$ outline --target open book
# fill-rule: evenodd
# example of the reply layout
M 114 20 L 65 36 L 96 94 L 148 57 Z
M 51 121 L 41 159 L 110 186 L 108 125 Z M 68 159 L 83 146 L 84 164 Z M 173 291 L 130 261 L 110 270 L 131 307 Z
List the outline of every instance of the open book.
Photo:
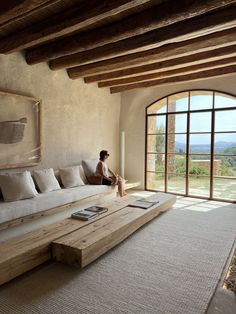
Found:
M 160 202 L 158 201 L 149 201 L 145 199 L 141 199 L 137 200 L 129 204 L 128 206 L 132 207 L 136 207 L 144 209 L 147 209 L 153 206 L 158 203 Z

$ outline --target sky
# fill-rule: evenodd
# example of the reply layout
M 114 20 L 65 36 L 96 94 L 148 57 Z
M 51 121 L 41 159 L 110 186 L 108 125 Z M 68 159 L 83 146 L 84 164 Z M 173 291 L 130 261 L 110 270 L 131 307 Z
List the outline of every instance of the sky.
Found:
M 216 93 L 215 102 L 215 108 L 227 108 L 230 110 L 222 111 L 216 111 L 215 116 L 215 132 L 236 131 L 236 110 L 229 109 L 236 105 L 236 99 L 232 98 L 225 97 L 220 94 Z M 193 111 L 190 115 L 190 132 L 211 132 L 211 112 L 204 112 L 198 113 Z M 208 109 L 212 109 L 212 96 L 206 95 L 202 96 L 198 95 L 193 95 L 190 99 L 190 108 L 193 110 Z M 176 132 L 186 132 L 187 118 L 187 114 L 176 114 Z M 198 135 L 192 135 L 190 138 L 190 144 L 210 144 L 210 135 L 204 135 L 200 134 Z M 216 142 L 222 141 L 229 142 L 236 142 L 236 133 L 230 133 L 226 134 L 216 134 Z M 176 101 L 176 111 L 180 111 L 187 110 L 188 102 L 188 98 L 183 98 Z M 157 127 L 161 125 L 165 125 L 165 116 L 156 116 L 156 123 Z M 186 136 L 184 135 L 179 135 L 175 140 L 181 143 L 184 143 Z M 159 113 L 163 112 L 167 109 L 163 108 L 157 112 Z M 171 99 L 169 99 L 169 103 L 171 103 Z

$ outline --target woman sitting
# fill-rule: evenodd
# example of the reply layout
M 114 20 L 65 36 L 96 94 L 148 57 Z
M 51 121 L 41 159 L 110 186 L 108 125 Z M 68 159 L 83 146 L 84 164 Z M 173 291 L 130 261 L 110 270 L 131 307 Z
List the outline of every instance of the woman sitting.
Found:
M 97 165 L 96 170 L 96 174 L 102 176 L 102 184 L 107 185 L 118 185 L 118 192 L 121 197 L 125 196 L 126 194 L 124 187 L 124 185 L 125 181 L 118 175 L 116 175 L 109 169 L 107 164 L 106 161 L 107 160 L 109 156 L 108 151 L 104 150 L 103 149 L 100 153 L 100 160 Z

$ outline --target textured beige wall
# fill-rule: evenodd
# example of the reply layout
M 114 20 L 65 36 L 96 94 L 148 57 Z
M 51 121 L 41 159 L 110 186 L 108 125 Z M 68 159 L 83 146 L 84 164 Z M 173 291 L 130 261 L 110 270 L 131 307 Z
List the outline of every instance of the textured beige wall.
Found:
M 125 177 L 132 181 L 141 181 L 141 187 L 144 187 L 144 175 L 145 153 L 145 110 L 146 106 L 159 99 L 173 93 L 185 90 L 198 89 L 211 89 L 233 94 L 236 94 L 236 75 L 220 78 L 204 80 L 191 83 L 165 86 L 157 88 L 158 87 L 135 90 L 122 93 L 121 100 L 121 106 L 120 129 L 121 131 L 125 131 L 126 144 L 125 145 Z
M 56 168 L 80 163 L 82 159 L 97 157 L 100 149 L 108 149 L 111 154 L 109 164 L 115 171 L 119 165 L 119 128 L 120 106 L 120 94 L 112 95 L 109 93 L 109 89 L 98 89 L 96 84 L 84 84 L 83 80 L 70 80 L 64 70 L 54 72 L 49 69 L 46 63 L 32 66 L 27 65 L 22 55 L 17 53 L 6 56 L 0 55 L 0 67 L 1 71 L 0 80 L 0 90 L 4 90 L 23 94 L 33 96 L 42 100 L 42 124 L 43 122 L 42 133 L 43 144 L 42 151 L 42 162 L 37 168 L 48 167 L 52 167 Z

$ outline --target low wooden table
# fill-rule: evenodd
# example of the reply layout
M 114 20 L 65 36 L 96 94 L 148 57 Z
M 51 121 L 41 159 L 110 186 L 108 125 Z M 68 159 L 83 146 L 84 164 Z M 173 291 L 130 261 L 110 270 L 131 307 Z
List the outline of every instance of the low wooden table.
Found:
M 68 218 L 63 220 L 0 243 L 0 285 L 16 277 L 53 258 L 59 261 L 78 266 L 83 267 L 94 260 L 127 237 L 141 226 L 172 206 L 176 200 L 175 196 L 158 192 L 153 198 L 157 197 L 161 201 L 158 205 L 146 211 L 142 209 L 127 207 L 130 202 L 140 198 L 129 195 L 123 198 L 118 198 L 106 202 L 100 206 L 108 207 L 108 211 L 92 220 L 84 221 Z
M 148 200 L 157 201 L 160 202 L 146 210 L 139 208 L 130 207 L 121 200 L 116 201 L 117 205 L 117 211 L 109 214 L 112 205 L 108 207 L 108 215 L 97 221 L 92 222 L 88 225 L 73 232 L 57 239 L 52 242 L 52 256 L 57 261 L 82 268 L 89 264 L 125 239 L 145 224 L 153 219 L 163 212 L 170 208 L 174 204 L 176 200 L 175 196 L 162 193 L 158 193 L 148 198 Z M 138 197 L 132 197 L 130 200 L 131 202 Z

